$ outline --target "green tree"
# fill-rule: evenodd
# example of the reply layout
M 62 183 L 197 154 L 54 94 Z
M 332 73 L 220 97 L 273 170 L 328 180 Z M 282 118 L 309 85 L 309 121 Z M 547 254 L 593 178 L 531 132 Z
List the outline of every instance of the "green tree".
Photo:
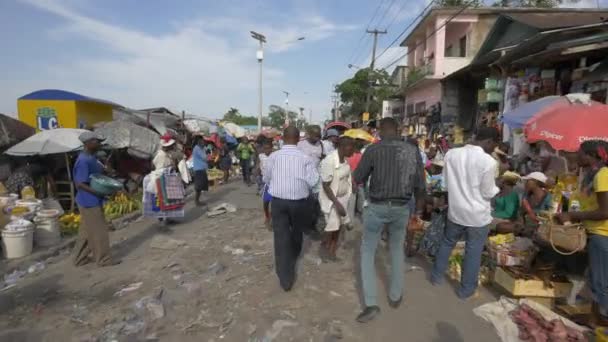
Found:
M 244 116 L 240 113 L 238 109 L 236 108 L 231 107 L 224 115 L 223 120 L 226 121 L 232 122 L 238 125 L 257 125 L 257 117 L 253 116 Z
M 269 125 L 273 127 L 278 129 L 282 129 L 284 125 L 285 121 L 285 115 L 287 111 L 283 107 L 275 105 L 271 105 L 269 108 L 268 118 L 269 120 Z M 293 111 L 289 111 L 288 116 L 290 123 L 294 123 L 299 126 L 306 120 L 300 120 L 297 113 Z
M 393 94 L 396 88 L 391 85 L 388 73 L 384 70 L 375 70 L 371 75 L 368 68 L 358 70 L 352 78 L 348 79 L 337 85 L 335 90 L 340 94 L 340 99 L 343 104 L 341 107 L 341 113 L 347 119 L 359 119 L 361 114 L 365 112 L 366 106 L 367 91 L 371 86 L 371 98 L 369 110 L 371 114 L 381 113 L 382 107 L 382 101 Z

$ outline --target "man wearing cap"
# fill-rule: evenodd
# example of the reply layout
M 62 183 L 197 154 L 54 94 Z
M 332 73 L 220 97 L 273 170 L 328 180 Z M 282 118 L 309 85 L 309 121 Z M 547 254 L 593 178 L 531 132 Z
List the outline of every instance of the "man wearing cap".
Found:
M 482 253 L 492 220 L 492 212 L 491 201 L 499 192 L 495 179 L 497 165 L 491 154 L 497 146 L 499 139 L 499 131 L 494 128 L 485 127 L 478 130 L 475 143 L 449 150 L 444 159 L 445 166 L 443 172 L 448 194 L 448 219 L 445 229 L 443 239 L 437 252 L 431 276 L 431 282 L 435 285 L 442 284 L 448 265 L 449 258 L 457 242 L 463 237 L 466 241 L 463 268 L 460 284 L 457 294 L 459 298 L 465 299 L 474 295 L 477 288 Z
M 104 195 L 97 192 L 90 186 L 90 179 L 91 175 L 102 173 L 103 168 L 96 158 L 96 153 L 99 149 L 100 143 L 105 139 L 96 133 L 88 131 L 81 134 L 79 138 L 83 144 L 84 149 L 77 158 L 73 170 L 74 183 L 77 189 L 76 200 L 81 217 L 81 223 L 78 238 L 73 253 L 73 261 L 76 266 L 81 266 L 90 262 L 89 255 L 92 254 L 93 261 L 99 266 L 111 266 L 120 262 L 111 259 L 110 252 L 109 234 L 102 207 L 102 202 Z
M 326 135 L 326 140 L 323 140 L 322 142 L 325 155 L 329 155 L 331 153 L 336 150 L 338 144 L 339 136 L 339 132 L 335 129 L 331 129 L 327 130 Z

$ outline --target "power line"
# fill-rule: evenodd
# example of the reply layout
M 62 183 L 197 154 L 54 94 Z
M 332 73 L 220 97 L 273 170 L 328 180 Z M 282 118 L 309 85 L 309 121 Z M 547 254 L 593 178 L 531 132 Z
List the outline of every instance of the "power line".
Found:
M 361 50 L 358 50 L 361 44 L 361 43 L 367 35 L 365 31 L 361 36 L 359 40 L 351 54 L 348 60 L 349 64 L 351 62 L 356 52 Z M 366 26 L 366 30 L 368 30 L 369 29 L 371 24 L 376 17 L 378 13 L 378 12 L 385 0 L 380 0 L 372 16 L 368 22 Z
M 372 17 L 368 23 L 366 27 L 366 30 L 369 30 L 370 27 L 377 15 L 378 14 L 381 7 L 385 0 L 380 0 L 380 2 L 376 8 L 372 16 Z
M 379 58 L 404 35 L 427 11 L 434 3 L 436 1 L 432 0 L 431 0 L 429 4 L 419 13 L 417 17 L 413 19 L 410 23 L 393 41 L 379 54 L 377 58 Z
M 396 11 L 394 16 L 393 17 L 393 18 L 385 28 L 385 30 L 388 30 L 395 22 L 401 13 L 404 9 L 406 4 L 407 4 L 407 1 L 402 1 L 401 5 L 398 11 Z
M 388 12 L 392 7 L 396 0 L 391 0 L 389 4 L 386 7 L 382 16 L 376 26 L 379 27 L 382 23 L 386 17 L 388 13 Z
M 422 41 L 414 46 L 411 50 L 408 47 L 408 51 L 404 54 L 400 56 L 392 62 L 386 66 L 380 70 L 385 70 L 389 68 L 397 63 L 402 59 L 407 56 L 414 51 L 420 46 L 426 42 L 426 41 L 449 23 L 456 17 L 466 10 L 470 6 L 478 0 L 471 0 L 464 5 L 461 9 L 449 18 L 441 25 L 432 32 Z
M 361 63 L 365 61 L 358 62 L 363 57 L 365 57 L 366 51 L 370 50 L 373 43 L 373 39 L 369 38 L 371 39 L 367 39 L 365 45 L 362 46 L 358 51 L 355 58 L 353 59 L 352 63 L 348 63 L 351 64 L 358 65 L 363 64 Z

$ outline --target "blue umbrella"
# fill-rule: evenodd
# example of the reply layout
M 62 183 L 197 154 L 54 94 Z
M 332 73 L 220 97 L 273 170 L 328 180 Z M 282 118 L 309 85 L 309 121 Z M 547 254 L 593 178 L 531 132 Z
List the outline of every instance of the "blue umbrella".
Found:
M 506 124 L 511 128 L 520 128 L 524 126 L 527 121 L 535 115 L 561 101 L 568 101 L 564 96 L 548 96 L 521 105 L 509 112 L 503 113 L 502 122 Z

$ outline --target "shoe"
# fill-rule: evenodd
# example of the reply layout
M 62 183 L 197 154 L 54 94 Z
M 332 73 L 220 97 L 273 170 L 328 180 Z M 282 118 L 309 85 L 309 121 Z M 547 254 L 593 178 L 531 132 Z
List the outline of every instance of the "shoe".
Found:
M 295 282 L 291 282 L 287 284 L 283 284 L 281 283 L 280 285 L 282 289 L 286 292 L 288 292 L 292 290 L 294 283 Z
M 402 302 L 403 296 L 400 296 L 400 298 L 398 300 L 394 301 L 389 298 L 389 305 L 390 307 L 395 309 L 399 307 L 400 306 Z
M 371 306 L 367 307 L 357 316 L 356 321 L 360 323 L 366 323 L 372 321 L 380 312 L 380 308 L 377 306 Z

